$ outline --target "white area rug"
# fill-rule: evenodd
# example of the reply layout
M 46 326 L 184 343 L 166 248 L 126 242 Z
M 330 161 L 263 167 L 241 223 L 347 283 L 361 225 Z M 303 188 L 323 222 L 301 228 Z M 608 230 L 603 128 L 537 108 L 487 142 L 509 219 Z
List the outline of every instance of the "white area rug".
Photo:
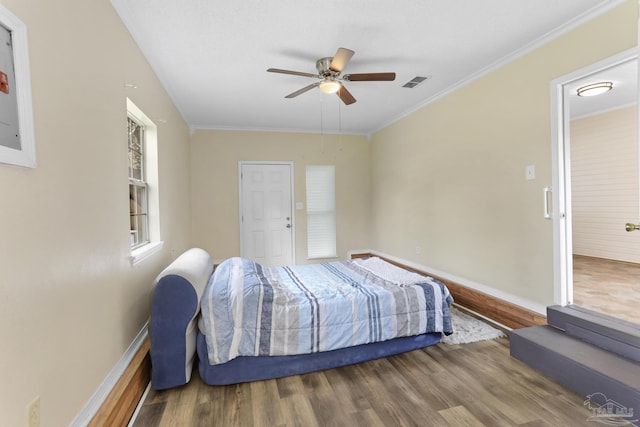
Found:
M 466 314 L 452 307 L 450 311 L 452 318 L 453 334 L 449 336 L 443 336 L 441 342 L 448 344 L 464 344 L 474 342 L 499 338 L 504 336 L 503 332 L 495 328 L 484 322 Z

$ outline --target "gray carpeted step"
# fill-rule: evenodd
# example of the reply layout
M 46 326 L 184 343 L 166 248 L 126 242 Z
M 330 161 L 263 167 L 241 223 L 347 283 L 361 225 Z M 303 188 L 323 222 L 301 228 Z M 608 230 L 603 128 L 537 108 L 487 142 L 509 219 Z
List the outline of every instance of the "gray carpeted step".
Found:
M 577 338 L 640 363 L 640 327 L 635 324 L 603 314 L 572 305 L 563 307 L 556 305 L 547 308 L 547 318 L 549 325 L 556 327 Z
M 618 405 L 640 414 L 640 363 L 610 352 L 569 335 L 560 330 L 547 325 L 513 330 L 510 334 L 511 355 L 585 397 L 600 393 Z

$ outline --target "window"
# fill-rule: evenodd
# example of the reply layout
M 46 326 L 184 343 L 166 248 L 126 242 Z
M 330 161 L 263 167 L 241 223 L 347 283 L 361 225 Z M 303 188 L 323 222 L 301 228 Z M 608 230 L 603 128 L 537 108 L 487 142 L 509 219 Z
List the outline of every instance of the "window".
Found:
M 133 249 L 149 243 L 148 222 L 148 208 L 147 187 L 144 164 L 145 158 L 144 147 L 145 149 L 145 129 L 144 124 L 136 122 L 132 117 L 128 117 L 128 132 L 129 182 L 130 224 L 130 244 Z
M 336 245 L 335 187 L 335 166 L 306 166 L 306 192 L 307 214 L 307 242 L 308 258 L 331 258 L 337 256 Z
M 157 127 L 142 111 L 129 100 L 127 101 L 128 172 L 129 206 L 129 241 L 132 253 L 131 261 L 134 265 L 162 248 L 162 242 L 160 238 L 159 215 L 157 144 Z

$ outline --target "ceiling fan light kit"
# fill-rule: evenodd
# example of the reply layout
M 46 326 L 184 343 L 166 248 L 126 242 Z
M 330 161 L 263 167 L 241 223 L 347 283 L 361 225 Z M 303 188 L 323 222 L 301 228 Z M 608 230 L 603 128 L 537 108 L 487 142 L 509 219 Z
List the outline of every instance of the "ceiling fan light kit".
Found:
M 327 94 L 331 94 L 335 93 L 340 89 L 341 85 L 339 82 L 333 79 L 324 79 L 319 85 L 320 90 Z
M 580 87 L 577 90 L 577 96 L 594 96 L 599 95 L 605 93 L 609 91 L 613 88 L 613 82 L 599 82 Z
M 308 73 L 274 68 L 266 69 L 269 72 L 294 75 L 304 77 L 309 77 L 321 79 L 320 82 L 313 83 L 284 97 L 287 98 L 293 98 L 318 86 L 324 93 L 331 94 L 336 93 L 343 103 L 347 105 L 354 104 L 356 100 L 353 96 L 341 82 L 346 81 L 354 82 L 361 81 L 391 81 L 395 80 L 395 73 L 391 72 L 381 73 L 368 73 L 348 74 L 341 77 L 339 76 L 355 52 L 349 49 L 343 48 L 339 48 L 334 56 L 321 58 L 316 61 L 317 75 Z

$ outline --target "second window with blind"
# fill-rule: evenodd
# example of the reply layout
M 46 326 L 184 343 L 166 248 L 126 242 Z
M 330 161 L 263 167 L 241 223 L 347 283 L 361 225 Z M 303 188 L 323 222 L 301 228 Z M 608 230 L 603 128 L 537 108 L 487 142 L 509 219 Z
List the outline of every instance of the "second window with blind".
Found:
M 326 258 L 337 258 L 336 241 L 336 220 L 335 197 L 335 166 L 306 166 L 306 192 L 307 214 L 307 250 L 309 259 Z

